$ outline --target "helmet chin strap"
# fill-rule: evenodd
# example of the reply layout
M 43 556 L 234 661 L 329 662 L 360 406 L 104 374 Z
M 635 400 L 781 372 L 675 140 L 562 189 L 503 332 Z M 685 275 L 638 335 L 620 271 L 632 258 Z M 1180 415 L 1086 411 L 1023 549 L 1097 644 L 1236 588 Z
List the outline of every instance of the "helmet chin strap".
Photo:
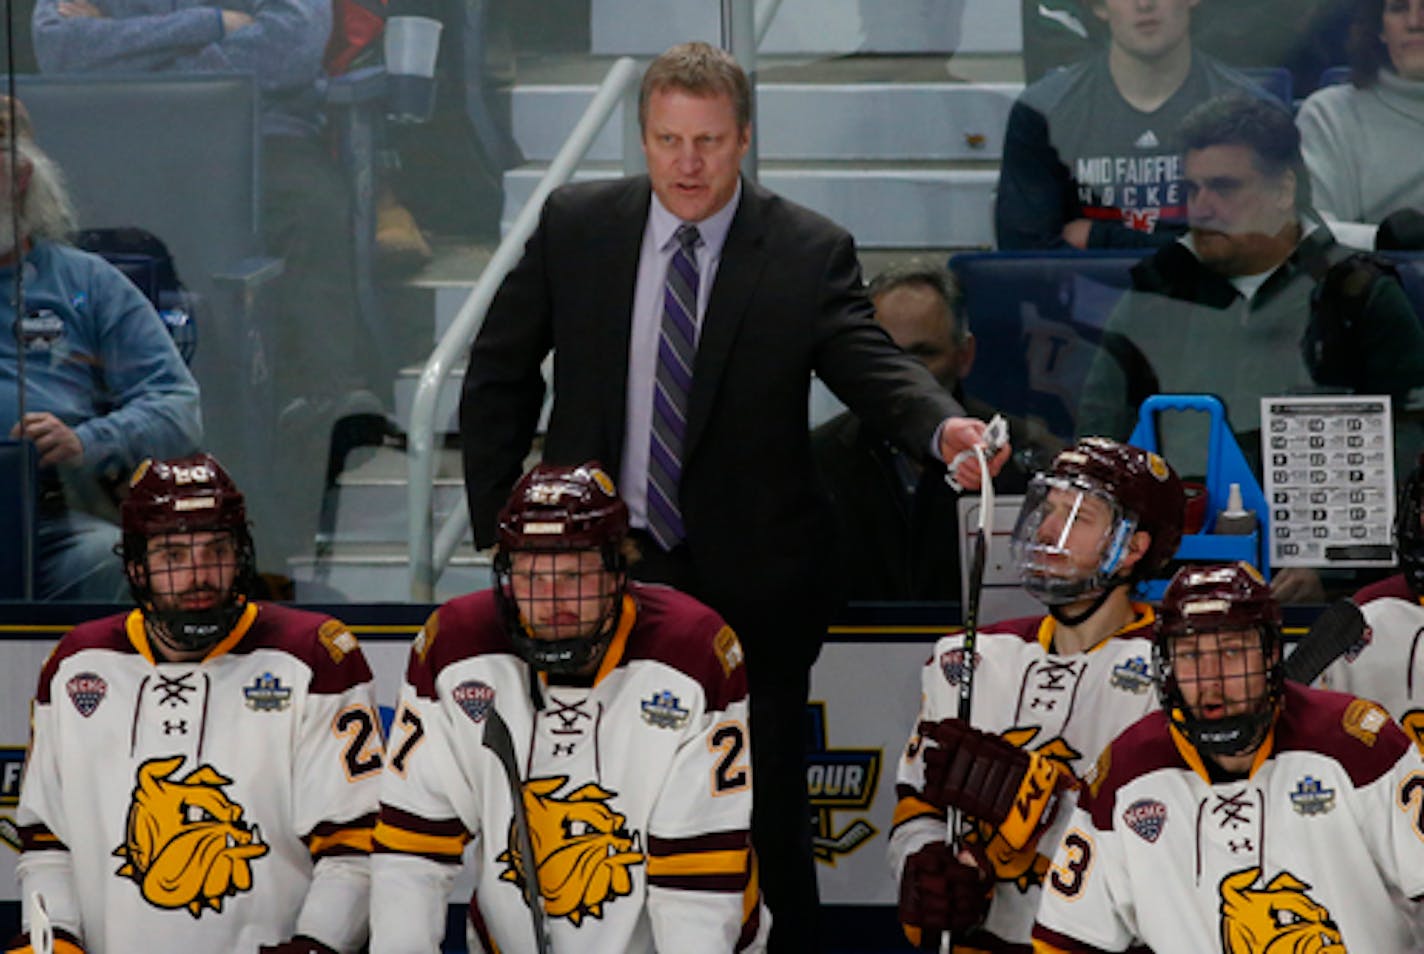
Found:
M 1086 621 L 1102 607 L 1116 588 L 1127 584 L 1127 580 L 1115 580 L 1097 594 L 1085 610 L 1077 614 L 1071 614 L 1061 605 L 1048 605 L 1048 613 L 1062 626 L 1076 627 Z

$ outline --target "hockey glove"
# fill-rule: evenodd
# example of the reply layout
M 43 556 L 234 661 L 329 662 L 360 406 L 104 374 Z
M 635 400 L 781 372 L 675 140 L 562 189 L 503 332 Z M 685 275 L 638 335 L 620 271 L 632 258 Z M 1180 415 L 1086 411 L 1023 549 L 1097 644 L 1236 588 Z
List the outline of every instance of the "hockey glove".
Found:
M 258 954 L 338 954 L 335 950 L 316 940 L 303 935 L 298 935 L 289 940 L 275 945 L 265 945 L 259 948 Z
M 54 954 L 85 954 L 85 950 L 76 938 L 68 932 L 57 928 L 53 931 L 53 948 Z M 4 950 L 5 954 L 36 954 L 34 947 L 30 944 L 29 932 L 22 932 L 12 937 Z
M 965 863 L 957 859 L 951 846 L 942 842 L 932 842 L 907 858 L 900 885 L 899 914 L 906 937 L 919 949 L 939 951 L 941 931 L 962 932 L 980 925 L 988 913 L 993 884 L 992 879 L 979 865 Z
M 1071 773 L 1062 763 L 1022 750 L 994 734 L 978 731 L 958 718 L 919 723 L 920 735 L 936 744 L 924 747 L 924 799 L 940 809 L 954 808 L 997 829 L 997 833 L 1016 850 L 1030 845 L 1044 827 L 1051 822 L 1060 792 L 1074 783 Z

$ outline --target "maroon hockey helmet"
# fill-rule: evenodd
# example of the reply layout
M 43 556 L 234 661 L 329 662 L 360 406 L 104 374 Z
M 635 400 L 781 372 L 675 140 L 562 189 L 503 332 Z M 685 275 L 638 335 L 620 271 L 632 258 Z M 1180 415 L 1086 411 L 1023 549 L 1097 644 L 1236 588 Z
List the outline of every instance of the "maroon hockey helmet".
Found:
M 132 594 L 147 619 L 162 631 L 175 646 L 187 650 L 207 648 L 228 634 L 256 586 L 254 547 L 247 520 L 244 497 L 222 465 L 209 453 L 199 453 L 173 460 L 143 460 L 130 479 L 128 495 L 121 504 L 122 553 Z M 201 532 L 228 532 L 232 537 L 237 564 L 233 585 L 214 607 L 200 610 L 179 610 L 160 606 L 156 600 L 148 554 L 152 538 Z
M 622 548 L 630 526 L 627 507 L 618 496 L 613 481 L 596 460 L 575 466 L 538 465 L 518 481 L 498 519 L 495 565 L 496 591 L 515 650 L 535 669 L 564 674 L 581 673 L 602 656 L 616 629 L 627 579 L 627 562 Z M 594 550 L 601 555 L 601 573 L 579 574 L 578 594 L 597 596 L 602 607 L 600 618 L 584 632 L 559 638 L 535 637 L 530 622 L 537 614 L 536 602 L 553 596 L 537 595 L 533 581 L 516 581 L 515 555 L 522 552 L 565 552 Z M 524 590 L 523 605 L 517 591 Z
M 1024 587 L 1049 604 L 1061 603 L 1107 589 L 1118 583 L 1131 583 L 1152 577 L 1168 564 L 1181 540 L 1185 510 L 1185 495 L 1181 481 L 1166 460 L 1156 453 L 1102 437 L 1087 437 L 1057 455 L 1049 471 L 1034 476 L 1013 534 L 1013 546 L 1022 569 Z M 1054 575 L 1045 559 L 1053 549 L 1037 540 L 1049 492 L 1054 489 L 1077 490 L 1103 499 L 1113 511 L 1114 523 L 1104 547 L 1096 575 L 1084 579 L 1068 580 Z M 1151 536 L 1147 551 L 1125 574 L 1119 570 L 1133 533 L 1140 530 Z
M 518 481 L 498 518 L 497 539 L 500 550 L 562 550 L 619 548 L 629 529 L 628 509 L 618 495 L 613 481 L 596 460 L 575 466 L 537 465 Z
M 1172 721 L 1202 753 L 1228 755 L 1254 751 L 1275 717 L 1283 686 L 1281 616 L 1279 605 L 1258 570 L 1244 562 L 1183 566 L 1173 577 L 1164 593 L 1157 619 L 1153 652 L 1160 700 Z M 1190 711 L 1182 686 L 1183 679 L 1176 653 L 1177 641 L 1189 637 L 1231 631 L 1254 631 L 1259 634 L 1263 669 L 1228 676 L 1225 662 L 1217 659 L 1217 680 L 1255 678 L 1263 686 L 1259 692 L 1242 698 L 1250 707 L 1243 713 L 1207 719 Z

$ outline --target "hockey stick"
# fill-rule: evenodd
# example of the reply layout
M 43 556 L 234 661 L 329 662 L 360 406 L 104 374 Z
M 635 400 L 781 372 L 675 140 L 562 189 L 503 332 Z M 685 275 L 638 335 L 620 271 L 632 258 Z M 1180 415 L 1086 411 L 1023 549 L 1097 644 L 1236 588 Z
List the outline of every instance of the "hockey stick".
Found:
M 523 790 L 512 739 L 507 725 L 492 705 L 487 711 L 482 742 L 500 761 L 509 787 L 513 807 L 515 847 L 523 863 L 523 891 L 529 908 L 538 954 L 553 954 L 552 944 L 548 936 L 544 910 L 538 884 L 538 877 Z
M 29 937 L 30 946 L 35 954 L 53 954 L 54 947 L 52 926 L 46 910 L 43 896 L 36 892 L 30 892 L 28 897 Z
M 1331 604 L 1321 613 L 1290 655 L 1284 661 L 1282 666 L 1285 677 L 1301 684 L 1309 685 L 1332 663 L 1350 650 L 1364 638 L 1367 626 L 1364 616 L 1358 606 L 1347 598 Z
M 978 525 L 974 532 L 970 570 L 963 619 L 962 657 L 959 683 L 958 718 L 968 724 L 971 720 L 973 680 L 977 647 L 978 621 L 989 540 L 991 535 L 994 503 L 994 490 L 988 463 L 1006 441 L 1007 429 L 1003 418 L 996 414 L 985 434 L 988 447 L 976 446 L 973 450 L 979 464 L 981 477 Z M 947 820 L 949 841 L 957 856 L 962 846 L 961 841 L 962 815 L 956 810 L 952 810 Z M 950 954 L 953 945 L 950 931 L 946 930 L 941 933 L 940 953 Z

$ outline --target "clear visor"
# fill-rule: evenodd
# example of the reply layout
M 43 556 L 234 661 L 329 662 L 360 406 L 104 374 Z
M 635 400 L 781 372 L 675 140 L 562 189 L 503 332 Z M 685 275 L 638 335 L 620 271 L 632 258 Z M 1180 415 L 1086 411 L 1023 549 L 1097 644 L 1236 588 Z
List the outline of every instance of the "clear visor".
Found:
M 1137 522 L 1122 512 L 1115 500 L 1102 489 L 1082 480 L 1039 474 L 1030 483 L 1012 536 L 1011 550 L 1026 589 L 1048 604 L 1060 603 L 1096 593 L 1106 586 L 1117 572 Z

